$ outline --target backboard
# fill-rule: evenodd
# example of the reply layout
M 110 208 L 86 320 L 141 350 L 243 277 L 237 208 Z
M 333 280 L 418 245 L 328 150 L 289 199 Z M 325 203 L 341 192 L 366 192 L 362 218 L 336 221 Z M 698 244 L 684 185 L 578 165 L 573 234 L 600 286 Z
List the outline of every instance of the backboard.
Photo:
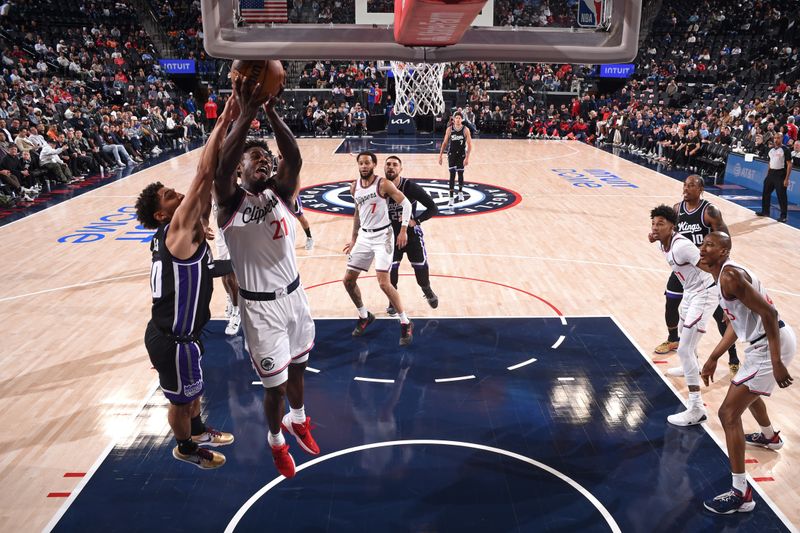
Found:
M 398 44 L 394 39 L 394 0 L 324 0 L 319 2 L 275 0 L 201 0 L 205 49 L 212 56 L 223 58 L 303 60 L 330 59 L 388 60 L 422 62 L 483 61 L 505 61 L 597 64 L 630 62 L 636 55 L 642 4 L 642 0 L 552 0 L 548 2 L 500 0 L 488 0 L 483 9 L 457 44 L 441 47 L 411 47 Z M 425 0 L 440 3 L 443 13 L 447 10 L 447 0 Z M 311 5 L 322 6 L 315 12 Z

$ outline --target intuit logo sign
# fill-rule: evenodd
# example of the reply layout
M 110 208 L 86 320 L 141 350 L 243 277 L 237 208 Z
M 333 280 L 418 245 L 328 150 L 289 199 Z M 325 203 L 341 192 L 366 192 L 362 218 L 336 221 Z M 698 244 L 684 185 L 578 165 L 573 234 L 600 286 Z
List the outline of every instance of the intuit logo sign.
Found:
M 163 59 L 159 60 L 160 67 L 165 73 L 172 74 L 193 74 L 196 72 L 194 60 L 170 59 Z

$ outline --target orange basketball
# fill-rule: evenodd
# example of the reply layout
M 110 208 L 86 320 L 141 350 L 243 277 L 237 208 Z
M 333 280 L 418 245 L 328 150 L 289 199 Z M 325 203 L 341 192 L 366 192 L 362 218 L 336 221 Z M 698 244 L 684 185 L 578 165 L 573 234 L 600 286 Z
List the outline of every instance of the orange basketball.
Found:
M 235 60 L 232 65 L 231 70 L 231 78 L 236 80 L 236 76 L 243 76 L 261 85 L 258 97 L 263 98 L 279 95 L 283 91 L 285 80 L 285 72 L 280 61 L 276 60 Z

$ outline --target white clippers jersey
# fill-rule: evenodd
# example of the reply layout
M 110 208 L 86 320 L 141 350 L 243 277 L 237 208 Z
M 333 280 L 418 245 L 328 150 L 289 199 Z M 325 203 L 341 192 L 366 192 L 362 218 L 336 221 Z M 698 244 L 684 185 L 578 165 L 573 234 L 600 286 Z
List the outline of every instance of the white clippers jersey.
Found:
M 729 299 L 724 296 L 720 285 L 718 284 L 717 291 L 719 294 L 720 305 L 728 318 L 730 323 L 740 340 L 750 342 L 757 339 L 765 334 L 765 330 L 760 316 L 745 306 L 737 299 Z M 767 293 L 766 289 L 755 275 L 748 269 L 729 260 L 724 263 L 721 273 L 727 268 L 734 268 L 745 272 L 750 278 L 753 288 L 768 302 L 772 305 L 773 303 Z
M 679 233 L 673 234 L 671 245 L 669 251 L 665 251 L 661 245 L 661 250 L 670 266 L 680 281 L 683 286 L 685 293 L 694 292 L 699 292 L 710 287 L 714 284 L 713 276 L 709 273 L 702 270 L 696 266 L 700 258 L 699 249 L 688 239 Z
M 383 178 L 379 177 L 375 178 L 371 185 L 365 188 L 361 186 L 362 179 L 359 177 L 355 185 L 355 191 L 353 195 L 355 204 L 358 210 L 361 228 L 369 230 L 373 230 L 390 225 L 390 221 L 388 207 L 388 202 L 386 198 L 380 195 L 379 189 L 380 183 Z
M 256 195 L 246 192 L 232 218 L 224 224 L 222 231 L 229 249 L 233 267 L 240 287 L 251 292 L 272 292 L 290 285 L 298 276 L 295 253 L 295 217 L 273 190 L 267 189 Z

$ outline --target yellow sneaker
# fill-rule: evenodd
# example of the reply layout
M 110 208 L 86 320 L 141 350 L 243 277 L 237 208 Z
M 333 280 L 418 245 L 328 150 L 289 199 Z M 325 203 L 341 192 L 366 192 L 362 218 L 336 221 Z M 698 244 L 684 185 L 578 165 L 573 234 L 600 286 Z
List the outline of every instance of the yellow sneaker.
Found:
M 654 353 L 661 355 L 667 354 L 671 352 L 676 351 L 678 348 L 679 343 L 677 341 L 675 342 L 665 341 L 660 344 L 654 349 Z
M 187 454 L 182 454 L 177 445 L 173 450 L 173 456 L 177 459 L 194 465 L 202 469 L 213 469 L 218 468 L 224 465 L 226 461 L 225 456 L 218 452 L 199 447 L 193 453 Z
M 222 432 L 208 426 L 206 426 L 206 432 L 200 435 L 192 436 L 192 440 L 197 444 L 215 447 L 220 446 L 228 445 L 234 442 L 234 436 L 230 433 Z

